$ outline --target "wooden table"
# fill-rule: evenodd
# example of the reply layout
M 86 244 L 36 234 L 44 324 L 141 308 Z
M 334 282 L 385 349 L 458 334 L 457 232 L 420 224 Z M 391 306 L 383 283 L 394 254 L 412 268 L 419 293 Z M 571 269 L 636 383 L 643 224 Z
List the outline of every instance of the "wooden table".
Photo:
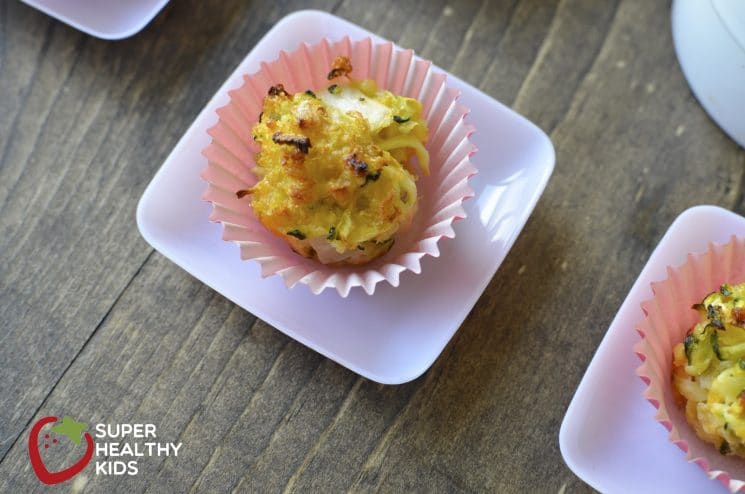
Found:
M 91 492 L 274 491 L 400 491 L 591 492 L 564 464 L 557 444 L 560 422 L 586 367 L 632 283 L 675 216 L 692 205 L 708 202 L 744 214 L 745 152 L 713 125 L 690 91 L 675 59 L 670 30 L 669 0 L 496 0 L 363 2 L 335 0 L 261 2 L 182 0 L 171 2 L 141 34 L 119 42 L 93 39 L 16 1 L 0 2 L 0 460 L 0 492 L 46 491 L 31 472 L 26 450 L 30 426 L 41 416 L 66 413 L 88 423 L 154 423 L 162 440 L 184 443 L 178 457 L 143 459 L 138 476 L 96 476 L 92 466 L 59 489 Z M 209 289 L 152 249 L 137 233 L 135 207 L 148 182 L 205 103 L 262 35 L 285 14 L 309 6 L 330 11 L 415 51 L 532 119 L 549 134 L 558 152 L 555 172 L 524 231 L 460 330 L 428 372 L 408 385 L 386 386 L 368 381 L 295 342 Z

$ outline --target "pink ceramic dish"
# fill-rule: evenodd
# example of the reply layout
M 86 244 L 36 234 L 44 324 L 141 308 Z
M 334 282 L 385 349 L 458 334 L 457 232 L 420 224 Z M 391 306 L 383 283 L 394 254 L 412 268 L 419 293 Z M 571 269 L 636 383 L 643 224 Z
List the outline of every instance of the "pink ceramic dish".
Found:
M 695 206 L 677 216 L 652 253 L 617 313 L 589 365 L 566 412 L 559 435 L 561 453 L 572 472 L 602 493 L 675 494 L 726 493 L 727 489 L 718 482 L 712 482 L 699 466 L 686 462 L 685 455 L 668 437 L 668 431 L 655 420 L 656 409 L 644 398 L 645 385 L 636 373 L 640 360 L 632 350 L 639 341 L 639 335 L 634 328 L 645 318 L 640 305 L 654 296 L 651 283 L 667 278 L 667 267 L 683 264 L 690 252 L 705 252 L 710 243 L 727 243 L 734 232 L 745 232 L 745 218 L 722 208 L 713 206 Z
M 372 38 L 376 43 L 387 41 L 341 18 L 319 11 L 299 11 L 284 18 L 273 27 L 244 58 L 195 119 L 151 181 L 140 200 L 136 219 L 142 236 L 163 255 L 230 300 L 296 340 L 370 380 L 395 385 L 418 377 L 433 363 L 468 314 L 510 250 L 546 186 L 553 169 L 555 154 L 549 138 L 531 122 L 458 78 L 448 74 L 448 84 L 461 92 L 459 102 L 472 109 L 467 119 L 479 130 L 470 138 L 479 149 L 472 159 L 479 172 L 469 183 L 476 196 L 462 204 L 469 218 L 452 224 L 457 237 L 439 243 L 440 258 L 423 257 L 421 274 L 403 272 L 398 288 L 381 282 L 370 297 L 361 290 L 352 290 L 346 300 L 328 290 L 316 296 L 306 289 L 288 290 L 279 276 L 262 279 L 259 263 L 241 261 L 236 244 L 221 240 L 222 225 L 209 221 L 212 206 L 202 199 L 206 183 L 199 176 L 207 161 L 200 152 L 211 142 L 207 130 L 217 122 L 216 110 L 230 102 L 229 91 L 240 86 L 244 75 L 261 70 L 261 61 L 272 60 L 282 50 L 293 50 L 303 43 L 315 43 L 325 38 Z

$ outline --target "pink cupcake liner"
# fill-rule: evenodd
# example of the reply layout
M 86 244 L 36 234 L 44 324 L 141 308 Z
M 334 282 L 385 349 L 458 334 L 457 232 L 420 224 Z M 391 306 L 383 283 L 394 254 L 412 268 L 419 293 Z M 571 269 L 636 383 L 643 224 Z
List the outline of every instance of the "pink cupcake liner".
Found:
M 200 175 L 209 184 L 202 198 L 214 205 L 210 220 L 223 224 L 223 239 L 239 244 L 241 259 L 260 262 L 262 277 L 280 274 L 288 288 L 303 282 L 316 294 L 332 286 L 344 298 L 354 286 L 361 286 L 367 294 L 373 294 L 376 284 L 384 280 L 398 287 L 400 274 L 407 270 L 420 274 L 422 256 L 439 257 L 438 241 L 443 237 L 454 238 L 453 221 L 467 217 L 461 203 L 475 194 L 466 182 L 477 171 L 469 159 L 476 149 L 469 139 L 474 130 L 464 119 L 469 110 L 456 102 L 460 92 L 445 85 L 445 74 L 431 70 L 431 62 L 414 58 L 413 50 L 402 50 L 389 43 L 375 43 L 369 38 L 353 41 L 346 37 L 336 42 L 325 39 L 314 45 L 301 44 L 294 52 L 281 51 L 276 61 L 262 63 L 258 73 L 244 76 L 243 86 L 229 92 L 230 102 L 217 110 L 219 122 L 208 130 L 213 142 L 202 151 L 209 163 Z M 417 184 L 419 199 L 417 212 L 408 231 L 397 235 L 393 248 L 385 255 L 365 265 L 338 267 L 327 266 L 294 253 L 286 242 L 272 234 L 256 219 L 247 200 L 236 198 L 236 191 L 248 188 L 257 181 L 251 170 L 255 166 L 254 155 L 260 148 L 251 138 L 251 128 L 256 123 L 269 87 L 281 82 L 289 93 L 324 89 L 330 84 L 326 77 L 335 56 L 349 56 L 353 67 L 352 77 L 356 79 L 374 79 L 380 87 L 397 94 L 415 98 L 421 102 L 430 133 L 426 146 L 430 156 L 430 176 L 420 176 Z
M 636 372 L 647 385 L 644 397 L 657 408 L 656 419 L 670 432 L 669 439 L 686 453 L 687 460 L 697 464 L 704 470 L 709 478 L 721 481 L 733 493 L 745 488 L 745 459 L 734 456 L 722 456 L 713 445 L 698 438 L 692 426 L 686 421 L 685 411 L 677 405 L 672 389 L 672 373 L 673 347 L 684 339 L 687 333 L 700 319 L 699 313 L 691 308 L 692 304 L 698 303 L 708 294 L 718 289 L 724 283 L 737 284 L 745 281 L 745 238 L 734 237 L 725 245 L 710 244 L 707 252 L 699 254 L 689 254 L 685 263 L 675 269 L 668 267 L 668 279 L 652 284 L 654 298 L 641 304 L 646 317 L 636 328 L 642 339 L 633 349 L 643 362 Z

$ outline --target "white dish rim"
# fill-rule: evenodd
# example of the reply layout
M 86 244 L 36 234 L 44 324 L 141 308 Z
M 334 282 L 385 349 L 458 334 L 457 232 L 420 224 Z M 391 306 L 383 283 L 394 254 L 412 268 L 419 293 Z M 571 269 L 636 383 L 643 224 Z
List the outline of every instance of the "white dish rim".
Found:
M 140 17 L 128 26 L 119 30 L 113 31 L 107 31 L 95 26 L 81 22 L 70 17 L 66 12 L 65 8 L 66 2 L 61 2 L 59 5 L 55 4 L 50 5 L 42 0 L 20 0 L 28 5 L 78 30 L 95 37 L 106 40 L 112 41 L 124 39 L 133 36 L 142 30 L 165 6 L 169 0 L 151 0 L 152 6 L 146 14 Z

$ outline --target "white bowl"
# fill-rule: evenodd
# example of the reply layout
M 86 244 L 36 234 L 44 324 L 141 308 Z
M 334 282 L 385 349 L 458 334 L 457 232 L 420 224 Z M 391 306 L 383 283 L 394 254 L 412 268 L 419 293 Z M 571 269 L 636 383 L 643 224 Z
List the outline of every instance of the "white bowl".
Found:
M 722 129 L 741 146 L 745 147 L 745 0 L 675 0 L 672 10 L 672 31 L 676 52 L 685 77 L 702 106 Z

